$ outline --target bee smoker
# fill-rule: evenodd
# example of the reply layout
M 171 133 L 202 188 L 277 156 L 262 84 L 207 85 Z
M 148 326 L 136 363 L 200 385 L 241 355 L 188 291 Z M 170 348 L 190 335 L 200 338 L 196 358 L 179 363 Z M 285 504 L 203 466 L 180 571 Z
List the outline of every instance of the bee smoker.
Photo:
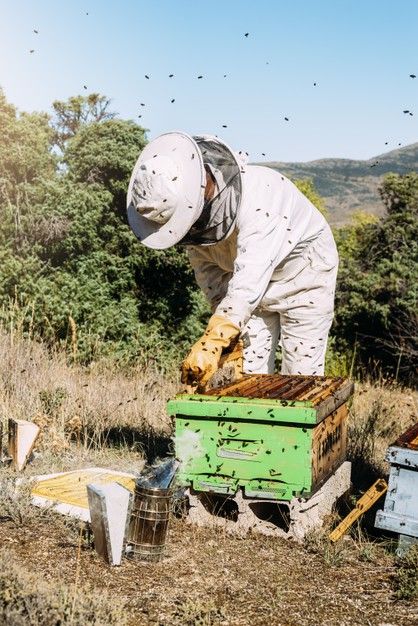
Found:
M 173 492 L 172 482 L 179 464 L 174 459 L 170 459 L 152 470 L 152 474 L 141 477 L 136 481 L 133 506 L 128 534 L 128 543 L 131 557 L 141 560 L 154 561 L 159 561 L 164 557 L 168 528 L 173 506 Z

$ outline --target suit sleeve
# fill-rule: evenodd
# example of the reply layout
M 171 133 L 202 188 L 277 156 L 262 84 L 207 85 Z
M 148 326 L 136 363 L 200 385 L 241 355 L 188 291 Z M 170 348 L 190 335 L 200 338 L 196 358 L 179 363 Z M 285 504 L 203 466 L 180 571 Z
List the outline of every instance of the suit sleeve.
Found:
M 237 254 L 233 274 L 229 282 L 226 294 L 215 310 L 217 314 L 226 316 L 238 326 L 243 327 L 262 299 L 272 278 L 272 274 L 280 264 L 289 254 L 295 245 L 294 238 L 289 230 L 288 220 L 284 216 L 283 211 L 277 210 L 273 212 L 263 208 L 259 210 L 253 207 L 247 216 L 243 215 L 240 221 L 237 245 Z
M 208 257 L 205 249 L 197 246 L 187 248 L 189 260 L 194 271 L 197 283 L 203 292 L 211 307 L 212 314 L 216 308 L 226 295 L 228 283 L 231 277 L 231 273 L 224 271 Z

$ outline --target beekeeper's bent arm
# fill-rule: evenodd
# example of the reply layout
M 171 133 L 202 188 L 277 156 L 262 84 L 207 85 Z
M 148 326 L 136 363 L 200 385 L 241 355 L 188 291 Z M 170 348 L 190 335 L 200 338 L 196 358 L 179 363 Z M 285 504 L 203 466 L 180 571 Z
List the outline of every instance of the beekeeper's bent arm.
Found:
M 233 273 L 228 285 L 227 293 L 215 310 L 217 315 L 225 315 L 239 327 L 243 327 L 259 304 L 265 293 L 274 273 L 274 280 L 280 280 L 280 270 L 283 261 L 300 256 L 299 250 L 305 239 L 320 231 L 325 225 L 325 220 L 313 206 L 296 188 L 289 180 L 285 179 L 282 185 L 267 185 L 260 191 L 260 185 L 247 185 L 246 196 L 243 200 L 237 226 L 238 235 L 236 256 Z M 268 183 L 271 178 L 267 172 L 265 176 Z M 264 172 L 259 172 L 259 179 L 264 176 Z
M 205 295 L 211 307 L 212 313 L 225 296 L 227 289 L 228 281 L 231 276 L 231 272 L 225 271 L 209 258 L 207 247 L 193 246 L 187 248 L 189 260 L 194 271 L 197 283 Z
M 280 255 L 276 252 L 283 249 L 284 243 L 282 230 L 275 220 L 270 220 L 269 224 L 265 223 L 263 231 L 258 230 L 258 226 L 249 226 L 239 233 L 237 255 L 234 265 L 234 272 L 229 282 L 226 295 L 218 305 L 216 311 L 217 315 L 225 315 L 239 327 L 243 327 L 260 302 L 266 290 L 276 266 L 280 260 Z

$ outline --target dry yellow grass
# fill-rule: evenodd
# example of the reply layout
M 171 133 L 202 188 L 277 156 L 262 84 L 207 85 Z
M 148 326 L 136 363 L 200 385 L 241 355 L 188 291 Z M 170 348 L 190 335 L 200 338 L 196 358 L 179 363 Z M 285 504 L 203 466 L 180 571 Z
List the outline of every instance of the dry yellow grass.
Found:
M 114 437 L 119 433 L 122 442 L 124 433 L 133 431 L 158 435 L 167 435 L 170 430 L 170 421 L 165 412 L 166 400 L 176 392 L 177 385 L 174 379 L 170 380 L 151 369 L 135 368 L 122 372 L 100 363 L 92 364 L 89 368 L 68 364 L 66 355 L 62 352 L 50 352 L 43 344 L 14 337 L 13 343 L 8 334 L 0 331 L 0 359 L 2 366 L 0 373 L 0 408 L 2 419 L 6 422 L 9 417 L 35 421 L 42 429 L 43 446 L 50 451 L 61 452 L 67 448 L 70 438 L 78 440 L 86 447 L 103 445 L 109 437 Z
M 165 402 L 179 390 L 177 376 L 163 376 L 153 369 L 135 368 L 116 370 L 110 363 L 100 362 L 84 367 L 69 363 L 68 355 L 61 351 L 50 351 L 40 343 L 20 337 L 0 330 L 0 410 L 4 423 L 10 417 L 35 421 L 41 428 L 43 434 L 37 447 L 52 458 L 56 455 L 74 457 L 74 448 L 69 442 L 77 443 L 79 459 L 85 460 L 89 450 L 94 448 L 100 457 L 109 456 L 109 450 L 105 445 L 113 443 L 126 444 L 123 454 L 140 448 L 140 441 L 147 437 L 170 437 L 172 424 L 165 411 Z M 352 404 L 350 422 L 352 455 L 373 464 L 381 472 L 385 471 L 384 456 L 387 446 L 410 425 L 417 421 L 418 396 L 416 392 L 383 381 L 358 383 Z
M 2 548 L 0 555 L 0 623 L 16 626 L 33 626 L 37 625 L 52 626 L 59 624 L 67 624 L 73 626 L 84 626 L 88 624 L 96 626 L 125 626 L 127 622 L 126 609 L 122 603 L 114 598 L 109 599 L 103 591 L 99 596 L 93 589 L 75 589 L 74 585 L 65 587 L 47 584 L 34 573 L 29 572 L 15 563 L 13 553 Z
M 357 384 L 350 411 L 349 436 L 350 455 L 353 461 L 363 467 L 364 473 L 369 468 L 373 468 L 377 474 L 382 475 L 388 471 L 389 467 L 384 460 L 387 447 L 397 439 L 405 430 L 418 421 L 418 395 L 416 391 L 403 388 L 397 384 L 381 382 L 366 382 Z M 365 477 L 367 485 L 367 474 Z

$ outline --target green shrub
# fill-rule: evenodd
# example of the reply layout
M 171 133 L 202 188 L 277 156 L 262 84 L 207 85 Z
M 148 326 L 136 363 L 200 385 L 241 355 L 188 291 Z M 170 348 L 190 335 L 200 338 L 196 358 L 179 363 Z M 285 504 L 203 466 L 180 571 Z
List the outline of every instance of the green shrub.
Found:
M 146 141 L 146 130 L 133 122 L 119 119 L 108 110 L 109 101 L 98 93 L 53 103 L 55 115 L 18 113 L 0 91 L 0 293 L 0 322 L 24 335 L 41 339 L 51 345 L 60 344 L 67 347 L 73 359 L 83 363 L 111 356 L 120 364 L 148 360 L 165 370 L 178 360 L 202 331 L 209 314 L 208 307 L 198 289 L 184 250 L 180 247 L 162 251 L 151 250 L 139 244 L 126 221 L 126 191 L 133 166 Z M 365 214 L 357 215 L 352 225 L 335 230 L 341 260 L 336 299 L 336 316 L 328 351 L 328 373 L 346 375 L 372 367 L 384 369 L 397 379 L 412 380 L 418 371 L 417 318 L 418 250 L 418 174 L 388 175 L 380 191 L 388 214 L 378 222 Z M 324 204 L 309 180 L 295 181 L 301 191 L 324 213 Z
M 53 345 L 58 342 L 68 347 L 74 359 L 85 363 L 111 354 L 123 363 L 148 359 L 165 369 L 176 349 L 184 352 L 191 337 L 203 328 L 204 309 L 184 250 L 152 251 L 139 244 L 126 221 L 126 192 L 133 165 L 146 141 L 144 129 L 132 122 L 118 119 L 106 111 L 107 100 L 95 94 L 54 103 L 57 118 L 54 123 L 45 116 L 19 116 L 1 95 L 0 116 L 4 121 L 8 143 L 0 141 L 0 163 L 3 167 L 1 189 L 9 192 L 0 196 L 0 319 L 8 327 L 17 324 L 22 334 L 41 339 Z M 60 168 L 50 154 L 55 140 L 61 148 Z M 21 142 L 28 143 L 26 161 L 21 158 Z
M 350 347 L 356 342 L 357 358 L 368 368 L 377 366 L 399 379 L 413 381 L 418 371 L 417 303 L 418 267 L 418 173 L 403 175 L 387 174 L 380 192 L 388 214 L 377 222 L 360 216 L 352 225 L 336 230 L 336 239 L 340 254 L 340 267 L 336 297 L 336 318 L 334 327 L 337 349 L 341 351 Z

